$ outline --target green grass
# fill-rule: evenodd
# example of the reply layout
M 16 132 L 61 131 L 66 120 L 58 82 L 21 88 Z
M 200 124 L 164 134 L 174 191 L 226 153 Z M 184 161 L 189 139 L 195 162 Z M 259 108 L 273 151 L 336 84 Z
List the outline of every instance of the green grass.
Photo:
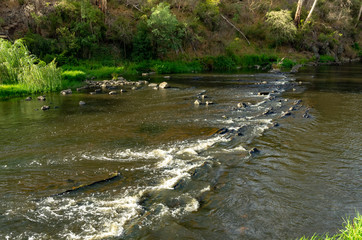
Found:
M 76 81 L 84 81 L 86 78 L 86 73 L 82 71 L 76 70 L 72 71 L 64 71 L 62 74 L 62 78 L 63 80 Z
M 28 89 L 27 90 L 26 86 L 25 86 L 18 84 L 14 85 L 0 85 L 0 98 L 6 98 L 11 97 L 22 96 L 26 95 L 30 93 Z
M 362 238 L 362 216 L 358 213 L 357 213 L 355 218 L 351 220 L 348 218 L 344 220 L 343 229 L 340 230 L 339 233 L 335 234 L 336 235 L 329 236 L 329 234 L 325 234 L 321 236 L 316 234 L 309 238 L 304 236 L 298 240 L 361 240 Z
M 320 57 L 319 62 L 323 63 L 334 62 L 335 60 L 335 58 L 331 56 L 327 55 L 320 55 Z

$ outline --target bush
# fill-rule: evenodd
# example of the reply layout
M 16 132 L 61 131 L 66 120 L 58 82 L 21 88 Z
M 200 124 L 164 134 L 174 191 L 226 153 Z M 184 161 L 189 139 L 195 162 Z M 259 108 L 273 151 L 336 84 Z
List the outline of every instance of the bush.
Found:
M 86 78 L 86 73 L 82 71 L 76 70 L 74 71 L 65 71 L 62 73 L 62 77 L 64 80 L 77 81 L 84 81 Z
M 269 25 L 271 33 L 275 39 L 277 45 L 284 43 L 290 42 L 294 40 L 297 30 L 295 25 L 294 24 L 291 16 L 291 12 L 287 10 L 283 10 L 279 11 L 272 11 L 267 13 L 266 16 L 266 23 Z
M 22 40 L 17 40 L 13 44 L 0 38 L 0 78 L 4 84 L 13 84 L 20 83 L 31 92 L 46 91 L 52 91 L 58 89 L 61 85 L 61 71 L 56 66 L 54 61 L 48 64 L 38 59 L 28 51 Z
M 320 57 L 319 62 L 324 63 L 330 62 L 334 62 L 335 60 L 335 58 L 331 56 L 327 55 L 320 55 Z

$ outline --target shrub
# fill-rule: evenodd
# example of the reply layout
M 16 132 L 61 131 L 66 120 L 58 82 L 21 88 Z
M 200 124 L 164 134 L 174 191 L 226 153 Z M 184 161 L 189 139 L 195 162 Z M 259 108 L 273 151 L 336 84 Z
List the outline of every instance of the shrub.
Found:
M 280 44 L 290 42 L 294 39 L 297 31 L 296 27 L 293 23 L 292 17 L 291 16 L 291 12 L 287 10 L 282 10 L 280 11 L 272 11 L 267 13 L 266 16 L 266 21 L 270 28 L 271 33 L 276 40 L 276 45 Z

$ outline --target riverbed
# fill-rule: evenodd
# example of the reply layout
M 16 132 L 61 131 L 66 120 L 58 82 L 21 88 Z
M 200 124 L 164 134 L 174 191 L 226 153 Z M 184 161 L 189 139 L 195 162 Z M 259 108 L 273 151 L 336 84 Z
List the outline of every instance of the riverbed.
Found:
M 324 66 L 303 69 L 297 75 L 261 73 L 173 75 L 168 79 L 158 76 L 142 79 L 152 82 L 167 81 L 172 88 L 155 90 L 147 86 L 115 95 L 105 93 L 94 95 L 84 92 L 63 96 L 58 93 L 46 94 L 46 102 L 16 98 L 0 102 L 0 239 L 13 239 L 295 239 L 304 235 L 310 236 L 314 233 L 336 233 L 342 226 L 343 218 L 362 213 L 362 112 L 360 108 L 362 101 L 362 73 L 360 63 L 341 66 Z M 39 110 L 44 103 L 52 107 L 47 111 Z M 80 106 L 78 101 L 85 101 L 85 105 Z M 201 105 L 193 104 L 198 99 Z M 206 100 L 213 103 L 206 106 Z

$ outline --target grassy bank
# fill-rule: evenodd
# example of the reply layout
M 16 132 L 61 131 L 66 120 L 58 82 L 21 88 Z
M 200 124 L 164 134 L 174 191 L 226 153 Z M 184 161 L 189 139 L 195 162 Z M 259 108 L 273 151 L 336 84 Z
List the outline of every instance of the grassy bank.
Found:
M 298 240 L 361 240 L 362 238 L 362 214 L 361 216 L 358 212 L 357 215 L 354 219 L 350 220 L 351 219 L 346 219 L 343 225 L 343 229 L 340 230 L 339 233 L 335 234 L 336 235 L 329 236 L 329 234 L 325 234 L 321 236 L 316 234 L 309 238 L 304 236 Z

